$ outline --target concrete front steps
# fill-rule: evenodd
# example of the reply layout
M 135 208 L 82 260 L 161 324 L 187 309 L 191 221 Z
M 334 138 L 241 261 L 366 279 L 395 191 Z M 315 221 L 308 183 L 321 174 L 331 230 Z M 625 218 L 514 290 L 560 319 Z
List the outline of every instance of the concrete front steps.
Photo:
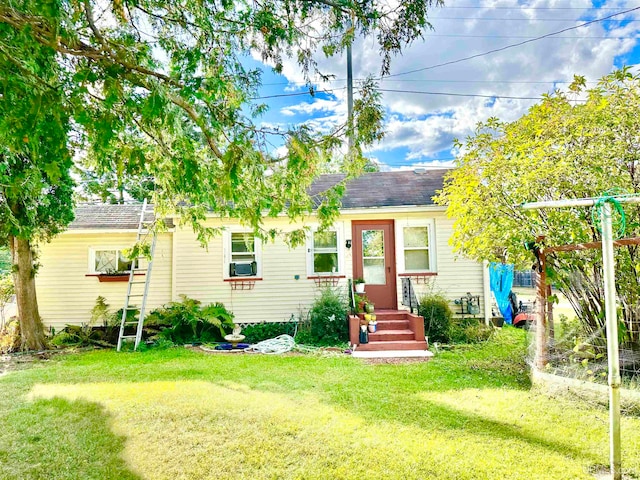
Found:
M 355 345 L 354 356 L 372 358 L 374 352 L 379 352 L 381 357 L 392 357 L 429 356 L 428 347 L 424 335 L 424 323 L 422 317 L 403 310 L 384 310 L 375 312 L 377 319 L 377 331 L 369 334 L 369 343 L 359 344 L 360 323 L 364 318 L 363 314 L 349 316 L 350 344 Z M 392 352 L 399 352 L 395 356 Z M 415 356 L 410 354 L 416 352 Z

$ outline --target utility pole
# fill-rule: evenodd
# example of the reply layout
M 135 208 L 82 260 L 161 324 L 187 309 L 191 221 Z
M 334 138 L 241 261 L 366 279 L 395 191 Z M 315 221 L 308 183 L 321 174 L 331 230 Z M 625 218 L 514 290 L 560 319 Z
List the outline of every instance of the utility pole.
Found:
M 353 146 L 353 82 L 352 59 L 352 47 L 350 42 L 347 46 L 347 93 L 348 115 L 348 147 L 350 152 Z

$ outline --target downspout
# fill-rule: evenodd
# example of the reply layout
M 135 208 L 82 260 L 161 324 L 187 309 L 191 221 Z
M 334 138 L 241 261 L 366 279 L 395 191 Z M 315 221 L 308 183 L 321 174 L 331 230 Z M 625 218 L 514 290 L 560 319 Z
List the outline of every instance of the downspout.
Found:
M 485 259 L 482 264 L 483 268 L 483 290 L 484 312 L 485 325 L 491 325 L 491 290 L 490 285 L 489 266 L 489 262 Z
M 176 254 L 178 250 L 177 247 L 177 232 L 179 227 L 175 226 L 171 234 L 172 241 L 171 242 L 172 247 L 171 256 L 172 261 L 171 264 L 171 301 L 174 302 L 178 300 L 176 289 L 176 285 L 177 273 L 176 269 L 177 265 L 177 261 Z

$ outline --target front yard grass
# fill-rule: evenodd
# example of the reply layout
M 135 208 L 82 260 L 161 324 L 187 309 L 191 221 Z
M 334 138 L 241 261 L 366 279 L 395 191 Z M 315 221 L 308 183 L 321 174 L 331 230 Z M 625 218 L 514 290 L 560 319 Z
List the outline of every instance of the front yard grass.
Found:
M 136 353 L 96 352 L 58 357 L 0 377 L 0 479 L 290 479 L 533 479 L 588 479 L 595 466 L 608 463 L 607 411 L 601 408 L 531 393 L 522 360 L 526 344 L 523 332 L 507 329 L 483 346 L 442 353 L 429 362 L 394 365 L 364 363 L 355 359 L 306 356 L 206 355 L 180 348 Z M 623 468 L 632 475 L 640 471 L 640 418 L 623 419 Z

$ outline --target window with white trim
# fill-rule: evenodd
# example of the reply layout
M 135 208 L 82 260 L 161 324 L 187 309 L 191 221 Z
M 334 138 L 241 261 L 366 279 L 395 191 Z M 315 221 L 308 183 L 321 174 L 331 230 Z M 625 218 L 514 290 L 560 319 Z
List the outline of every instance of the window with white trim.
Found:
M 90 251 L 90 263 L 89 268 L 91 273 L 104 274 L 119 272 L 127 272 L 131 270 L 133 262 L 132 260 L 128 259 L 124 252 L 125 249 L 107 248 L 92 248 Z
M 427 223 L 411 223 L 403 225 L 400 230 L 400 244 L 402 248 L 400 260 L 402 273 L 419 273 L 434 272 L 436 269 L 432 235 L 433 235 L 433 222 Z
M 225 243 L 225 278 L 233 278 L 256 277 L 260 276 L 261 264 L 259 239 L 251 232 L 235 232 L 226 232 L 222 239 Z
M 325 231 L 323 232 L 316 232 L 312 233 L 313 241 L 313 274 L 330 274 L 338 272 L 338 254 L 337 231 Z
M 342 265 L 343 261 L 342 256 L 342 252 L 339 247 L 341 243 L 341 232 L 339 228 L 322 231 L 312 231 L 309 236 L 308 243 L 308 276 L 341 275 L 343 270 Z

